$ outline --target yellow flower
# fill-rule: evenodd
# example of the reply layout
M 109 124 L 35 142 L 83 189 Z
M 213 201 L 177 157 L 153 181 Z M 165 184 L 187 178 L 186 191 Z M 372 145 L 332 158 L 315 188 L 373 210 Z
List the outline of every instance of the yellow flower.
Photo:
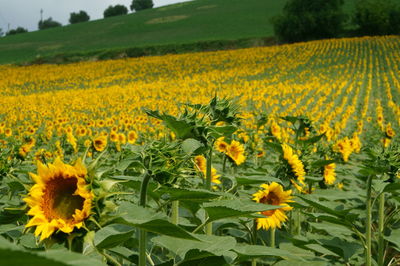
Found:
M 324 182 L 329 185 L 335 184 L 334 183 L 336 179 L 335 168 L 335 163 L 330 163 L 332 164 L 325 165 L 324 168 Z
M 291 167 L 293 172 L 297 178 L 298 181 L 303 185 L 304 185 L 305 175 L 304 165 L 303 164 L 296 154 L 295 154 L 290 146 L 286 144 L 282 144 L 283 156 L 284 159 L 288 162 Z
M 244 155 L 244 149 L 243 145 L 239 142 L 234 140 L 233 139 L 230 145 L 228 145 L 226 154 L 238 165 L 242 164 L 245 160 L 246 158 Z
M 101 152 L 102 151 L 104 150 L 107 145 L 107 137 L 105 136 L 99 136 L 93 140 L 93 145 L 96 150 Z
M 134 144 L 136 141 L 138 137 L 137 133 L 134 131 L 129 131 L 128 134 L 128 141 L 130 144 Z
M 214 145 L 216 150 L 220 152 L 221 152 L 225 153 L 227 150 L 227 148 L 229 144 L 224 141 L 224 137 L 221 137 L 217 139 Z
M 30 173 L 31 177 L 35 183 L 29 192 L 29 196 L 23 200 L 29 205 L 28 215 L 33 216 L 29 221 L 26 227 L 36 226 L 35 235 L 40 236 L 40 240 L 48 238 L 57 230 L 67 233 L 71 233 L 76 228 L 81 228 L 85 219 L 90 215 L 93 197 L 93 193 L 87 189 L 87 185 L 85 179 L 87 172 L 86 168 L 79 159 L 74 166 L 64 164 L 58 157 L 53 164 L 44 165 L 38 161 L 38 174 Z
M 195 164 L 198 170 L 205 173 L 206 171 L 206 158 L 202 155 L 198 155 L 197 157 L 196 155 L 194 159 L 195 163 Z
M 272 182 L 270 185 L 266 184 L 261 185 L 262 190 L 260 190 L 253 194 L 253 200 L 259 203 L 283 206 L 277 209 L 260 212 L 267 217 L 265 218 L 256 218 L 257 225 L 257 229 L 262 229 L 268 230 L 269 228 L 273 229 L 277 227 L 281 229 L 281 224 L 288 219 L 285 213 L 286 211 L 290 211 L 292 208 L 287 203 L 292 202 L 291 190 L 284 191 L 282 186 L 276 182 Z
M 207 162 L 206 158 L 202 155 L 199 155 L 194 158 L 195 165 L 197 170 L 203 173 L 203 178 L 206 178 L 206 170 L 207 170 L 206 166 Z M 212 167 L 211 172 L 211 182 L 215 184 L 220 184 L 221 182 L 219 179 L 220 175 L 217 175 L 217 171 L 216 169 Z

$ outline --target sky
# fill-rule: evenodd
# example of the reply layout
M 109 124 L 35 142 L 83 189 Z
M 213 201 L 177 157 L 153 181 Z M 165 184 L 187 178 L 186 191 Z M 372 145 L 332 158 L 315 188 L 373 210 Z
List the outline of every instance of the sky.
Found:
M 70 13 L 82 10 L 86 11 L 90 17 L 90 20 L 102 19 L 104 10 L 110 5 L 123 4 L 129 9 L 132 0 L 0 0 L 0 27 L 4 33 L 9 29 L 14 29 L 20 26 L 29 30 L 30 31 L 38 30 L 38 22 L 40 19 L 40 10 L 43 9 L 43 19 L 50 17 L 64 25 L 68 24 Z M 154 7 L 157 7 L 180 2 L 185 2 L 191 0 L 153 0 Z

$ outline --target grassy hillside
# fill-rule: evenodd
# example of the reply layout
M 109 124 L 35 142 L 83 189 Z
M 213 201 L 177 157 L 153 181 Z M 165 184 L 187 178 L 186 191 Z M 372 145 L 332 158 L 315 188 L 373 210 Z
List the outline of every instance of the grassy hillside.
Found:
M 0 64 L 31 61 L 37 58 L 50 57 L 62 54 L 67 58 L 71 58 L 75 54 L 92 56 L 106 53 L 104 58 L 118 57 L 118 53 L 125 52 L 125 48 L 140 47 L 141 51 L 133 51 L 127 56 L 133 56 L 181 51 L 203 50 L 209 48 L 229 47 L 230 43 L 226 43 L 227 40 L 247 39 L 273 36 L 273 27 L 269 19 L 280 13 L 287 0 L 196 0 L 188 2 L 147 10 L 136 13 L 56 28 L 0 38 Z M 347 0 L 344 7 L 347 11 L 352 8 L 354 0 Z M 252 45 L 252 39 L 249 43 L 235 43 L 235 47 L 244 47 Z M 209 42 L 205 45 L 189 46 L 181 46 L 185 44 L 192 44 L 198 42 Z M 210 45 L 211 41 L 221 41 L 222 44 L 218 42 Z M 142 51 L 149 48 L 151 51 Z M 114 53 L 110 57 L 109 52 Z M 152 50 L 156 46 L 156 51 Z
M 240 38 L 271 36 L 273 32 L 272 26 L 269 22 L 269 18 L 279 13 L 286 1 L 264 0 L 198 0 L 191 2 L 187 2 L 144 11 L 123 16 L 115 17 L 57 28 L 0 38 L 0 63 L 10 63 L 30 60 L 39 55 L 43 56 L 57 53 L 74 52 L 85 52 L 91 50 L 154 45 L 177 44 L 208 40 L 232 40 Z

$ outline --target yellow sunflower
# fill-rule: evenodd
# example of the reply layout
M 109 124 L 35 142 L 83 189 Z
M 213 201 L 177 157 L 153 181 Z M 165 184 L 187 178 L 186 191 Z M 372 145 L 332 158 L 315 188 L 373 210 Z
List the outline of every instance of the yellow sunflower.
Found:
M 96 150 L 100 152 L 104 150 L 106 148 L 107 144 L 107 137 L 105 136 L 100 136 L 96 137 L 93 141 L 93 145 Z
M 221 137 L 217 139 L 214 145 L 216 150 L 220 152 L 225 153 L 227 150 L 227 148 L 229 144 L 224 141 L 224 137 Z
M 226 153 L 236 164 L 237 165 L 238 165 L 242 164 L 245 160 L 246 158 L 244 154 L 244 149 L 243 145 L 239 142 L 234 140 L 233 139 L 230 145 L 228 145 Z
M 324 174 L 323 172 L 324 178 L 324 182 L 329 185 L 333 185 L 336 179 L 335 168 L 335 163 L 330 163 L 332 164 L 325 165 L 324 168 Z
M 257 227 L 257 231 L 262 228 L 266 230 L 270 228 L 273 229 L 277 227 L 281 229 L 281 224 L 288 219 L 285 213 L 286 211 L 290 211 L 293 207 L 290 207 L 287 203 L 292 202 L 291 190 L 284 191 L 282 186 L 276 182 L 272 182 L 270 185 L 266 184 L 261 185 L 262 190 L 260 190 L 253 194 L 253 200 L 260 203 L 271 205 L 278 205 L 282 208 L 261 212 L 261 214 L 267 216 L 264 218 L 256 218 Z
M 283 156 L 283 157 L 288 163 L 291 167 L 293 172 L 297 178 L 298 181 L 303 185 L 304 185 L 305 175 L 306 175 L 303 164 L 296 154 L 294 153 L 292 148 L 288 145 L 286 144 L 282 144 Z
M 194 158 L 195 165 L 197 170 L 201 172 L 202 172 L 204 178 L 206 178 L 206 166 L 207 162 L 206 158 L 202 155 L 199 155 Z M 215 184 L 221 184 L 221 183 L 220 179 L 219 181 L 220 175 L 217 175 L 217 171 L 216 169 L 212 167 L 211 172 L 211 182 Z
M 36 184 L 30 189 L 28 198 L 23 198 L 30 208 L 28 215 L 33 216 L 25 227 L 36 226 L 35 235 L 40 236 L 40 240 L 48 238 L 57 230 L 67 233 L 71 233 L 75 228 L 81 228 L 85 219 L 90 215 L 93 197 L 93 193 L 87 189 L 85 178 L 87 171 L 80 159 L 73 166 L 65 164 L 58 158 L 51 164 L 45 165 L 38 161 L 38 174 L 29 173 Z

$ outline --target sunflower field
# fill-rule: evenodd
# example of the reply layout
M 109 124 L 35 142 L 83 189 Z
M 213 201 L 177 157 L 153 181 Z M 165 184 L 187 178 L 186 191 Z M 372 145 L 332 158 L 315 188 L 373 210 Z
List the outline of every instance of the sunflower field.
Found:
M 400 36 L 385 36 L 327 40 L 270 47 L 69 64 L 65 65 L 0 66 L 0 265 L 281 265 L 400 265 Z

